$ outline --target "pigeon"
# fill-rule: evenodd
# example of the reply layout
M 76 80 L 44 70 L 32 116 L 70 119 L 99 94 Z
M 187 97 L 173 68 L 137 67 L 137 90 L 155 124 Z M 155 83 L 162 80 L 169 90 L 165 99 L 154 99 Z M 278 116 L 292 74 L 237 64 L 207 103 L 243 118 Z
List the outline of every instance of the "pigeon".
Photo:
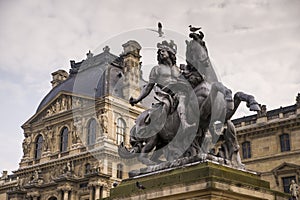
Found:
M 136 184 L 136 185 L 138 189 L 142 189 L 142 190 L 146 189 L 142 184 L 137 181 Z
M 162 37 L 164 33 L 163 33 L 162 29 L 162 25 L 161 22 L 158 22 L 158 31 L 159 37 Z
M 190 30 L 191 32 L 195 32 L 201 29 L 202 27 L 197 28 L 192 26 L 193 25 L 189 25 Z
M 116 183 L 115 181 L 113 184 L 113 187 L 117 187 L 118 185 L 117 181 Z
M 157 30 L 151 29 L 147 29 L 158 33 L 159 37 L 163 37 L 164 36 L 164 32 L 162 30 L 162 23 L 160 22 L 158 22 L 158 29 Z

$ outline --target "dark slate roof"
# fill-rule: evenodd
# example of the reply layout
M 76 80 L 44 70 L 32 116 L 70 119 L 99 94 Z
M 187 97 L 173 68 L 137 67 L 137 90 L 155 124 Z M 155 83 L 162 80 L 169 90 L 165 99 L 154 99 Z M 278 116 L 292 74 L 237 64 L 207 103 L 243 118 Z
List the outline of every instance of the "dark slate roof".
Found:
M 117 83 L 121 76 L 118 76 L 122 71 L 119 58 L 111 53 L 105 51 L 105 52 L 77 63 L 71 63 L 72 67 L 70 70 L 70 76 L 63 82 L 52 89 L 44 98 L 41 102 L 37 109 L 37 112 L 50 102 L 58 93 L 63 91 L 97 98 L 103 96 L 109 92 L 105 87 L 108 82 L 111 86 Z M 106 77 L 108 71 L 112 71 L 112 68 L 114 72 L 114 76 L 111 75 L 109 82 Z M 121 95 L 118 92 L 117 95 Z

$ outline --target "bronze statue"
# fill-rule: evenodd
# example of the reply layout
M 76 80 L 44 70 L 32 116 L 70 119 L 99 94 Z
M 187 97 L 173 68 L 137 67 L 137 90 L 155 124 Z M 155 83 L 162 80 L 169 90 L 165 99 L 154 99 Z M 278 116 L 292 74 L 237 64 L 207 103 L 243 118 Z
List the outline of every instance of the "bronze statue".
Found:
M 155 99 L 158 101 L 149 109 L 140 114 L 136 120 L 136 124 L 132 128 L 130 134 L 130 139 L 131 149 L 127 149 L 122 143 L 119 147 L 119 155 L 124 158 L 132 158 L 137 156 L 139 161 L 147 165 L 151 165 L 158 166 L 157 169 L 166 168 L 191 162 L 201 159 L 209 154 L 219 138 L 220 134 L 214 127 L 217 123 L 224 127 L 222 132 L 223 140 L 221 157 L 228 164 L 238 168 L 243 168 L 238 152 L 239 146 L 236 139 L 236 134 L 234 126 L 230 120 L 239 105 L 241 101 L 245 101 L 250 110 L 255 111 L 259 111 L 260 107 L 253 96 L 241 92 L 237 92 L 232 99 L 232 92 L 220 82 L 218 82 L 209 60 L 207 49 L 203 47 L 202 41 L 194 38 L 192 41 L 186 41 L 187 47 L 186 57 L 187 61 L 187 65 L 181 64 L 179 69 L 176 65 L 176 53 L 177 47 L 173 41 L 158 43 L 158 50 L 157 54 L 158 65 L 152 68 L 150 75 L 148 84 L 143 89 L 139 97 L 135 98 L 131 97 L 129 101 L 132 106 L 139 102 L 148 96 L 154 87 L 155 89 Z M 147 154 L 154 151 L 150 159 Z M 211 135 L 211 141 L 207 139 L 207 135 Z

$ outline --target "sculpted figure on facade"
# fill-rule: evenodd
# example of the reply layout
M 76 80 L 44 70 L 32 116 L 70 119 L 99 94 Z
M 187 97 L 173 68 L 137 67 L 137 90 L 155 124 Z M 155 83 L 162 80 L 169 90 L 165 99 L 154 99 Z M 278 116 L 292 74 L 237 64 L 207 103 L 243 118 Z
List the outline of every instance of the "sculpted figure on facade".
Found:
M 154 87 L 156 101 L 150 109 L 140 114 L 130 132 L 130 142 L 131 148 L 127 149 L 122 143 L 119 147 L 119 155 L 124 158 L 132 158 L 137 156 L 139 161 L 147 165 L 157 166 L 161 169 L 180 165 L 202 159 L 206 160 L 213 156 L 208 156 L 210 150 L 217 141 L 220 136 L 214 129 L 215 123 L 220 123 L 224 127 L 222 147 L 224 152 L 220 158 L 213 154 L 214 160 L 228 160 L 227 164 L 240 168 L 244 167 L 240 160 L 238 152 L 239 146 L 237 142 L 235 128 L 230 120 L 237 109 L 241 101 L 245 101 L 251 111 L 260 111 L 260 107 L 252 95 L 249 95 L 242 92 L 237 92 L 232 98 L 232 91 L 218 81 L 209 59 L 207 49 L 202 36 L 192 37 L 193 41 L 186 41 L 187 46 L 186 54 L 187 64 L 180 65 L 180 70 L 176 65 L 176 53 L 177 47 L 174 41 L 158 43 L 157 46 L 158 50 L 157 55 L 158 65 L 152 68 L 147 85 L 143 89 L 140 95 L 136 98 L 131 97 L 129 103 L 133 106 L 148 96 Z M 207 132 L 211 137 L 211 144 L 204 144 L 204 140 L 207 143 Z M 147 155 L 153 151 L 151 158 Z M 140 172 L 135 172 L 130 175 L 135 175 Z
M 68 108 L 68 103 L 66 95 L 65 97 L 64 95 L 61 99 L 61 111 L 66 111 Z
M 53 153 L 55 150 L 55 148 L 57 144 L 56 145 L 56 141 L 55 130 L 54 132 L 53 127 L 49 127 L 51 126 L 47 127 L 49 140 L 51 145 L 50 144 L 50 149 Z
M 263 117 L 267 116 L 267 109 L 266 105 L 260 105 L 261 111 L 258 112 L 258 117 Z
M 299 198 L 299 187 L 297 183 L 295 183 L 295 180 L 292 180 L 290 186 L 289 190 L 291 195 L 292 200 L 298 200 Z
M 44 182 L 42 177 L 40 176 L 41 172 L 41 171 L 37 169 L 37 171 L 36 169 L 32 175 L 30 183 L 33 184 L 37 184 L 35 183 L 40 184 Z
M 82 102 L 80 98 L 78 97 L 73 97 L 72 100 L 72 108 L 77 108 L 81 106 L 82 104 Z
M 73 129 L 71 133 L 72 137 L 72 143 L 75 144 L 80 143 L 80 139 L 77 131 L 77 127 L 75 126 L 73 126 Z
M 27 135 L 23 141 L 22 145 L 23 149 L 24 157 L 30 156 L 29 155 L 31 147 L 31 143 L 32 141 L 31 136 L 29 136 Z
M 91 168 L 93 172 L 97 173 L 102 172 L 103 172 L 103 167 L 104 169 L 103 164 L 101 159 L 99 160 L 98 160 L 93 163 Z
M 50 136 L 48 132 L 49 131 L 44 131 L 43 136 L 44 134 L 43 140 L 44 146 L 44 150 L 45 152 L 50 151 Z
M 82 142 L 80 138 L 82 137 L 82 127 L 83 129 L 82 123 L 83 123 L 81 118 L 79 117 L 74 117 L 73 127 L 72 130 L 71 134 L 72 138 L 72 143 L 75 144 L 81 144 Z
M 107 133 L 108 133 L 108 119 L 105 113 L 104 113 L 100 115 L 100 127 L 101 127 L 104 134 Z
M 299 92 L 296 98 L 296 104 L 297 108 L 300 108 L 300 94 Z

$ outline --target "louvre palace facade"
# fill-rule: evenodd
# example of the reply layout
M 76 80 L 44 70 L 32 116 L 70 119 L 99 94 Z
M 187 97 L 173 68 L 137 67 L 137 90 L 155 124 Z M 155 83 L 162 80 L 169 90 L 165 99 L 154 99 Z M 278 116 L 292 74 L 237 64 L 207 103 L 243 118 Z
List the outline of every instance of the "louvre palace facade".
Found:
M 118 156 L 118 145 L 122 142 L 129 144 L 129 128 L 133 126 L 135 118 L 145 109 L 142 105 L 132 106 L 128 103 L 129 95 L 139 95 L 140 85 L 144 85 L 141 72 L 140 53 L 141 47 L 136 41 L 129 41 L 123 45 L 123 52 L 118 56 L 111 54 L 108 46 L 103 48 L 103 52 L 95 56 L 89 51 L 86 59 L 80 62 L 70 61 L 71 67 L 68 73 L 62 69 L 52 73 L 52 89 L 44 98 L 39 105 L 35 114 L 26 122 L 22 126 L 24 133 L 24 140 L 22 145 L 24 154 L 19 164 L 19 168 L 10 175 L 4 172 L 0 182 L 0 199 L 11 199 L 50 200 L 101 199 L 107 197 L 111 188 L 127 176 L 127 169 Z
M 256 115 L 248 116 L 234 120 L 233 121 L 237 129 L 237 135 L 240 146 L 240 152 L 243 162 L 246 166 L 246 168 L 260 173 L 261 178 L 269 182 L 272 189 L 283 192 L 289 193 L 289 185 L 293 179 L 298 185 L 300 182 L 300 93 L 297 94 L 295 103 L 291 105 L 268 111 L 267 110 L 265 105 L 261 105 L 262 111 Z

